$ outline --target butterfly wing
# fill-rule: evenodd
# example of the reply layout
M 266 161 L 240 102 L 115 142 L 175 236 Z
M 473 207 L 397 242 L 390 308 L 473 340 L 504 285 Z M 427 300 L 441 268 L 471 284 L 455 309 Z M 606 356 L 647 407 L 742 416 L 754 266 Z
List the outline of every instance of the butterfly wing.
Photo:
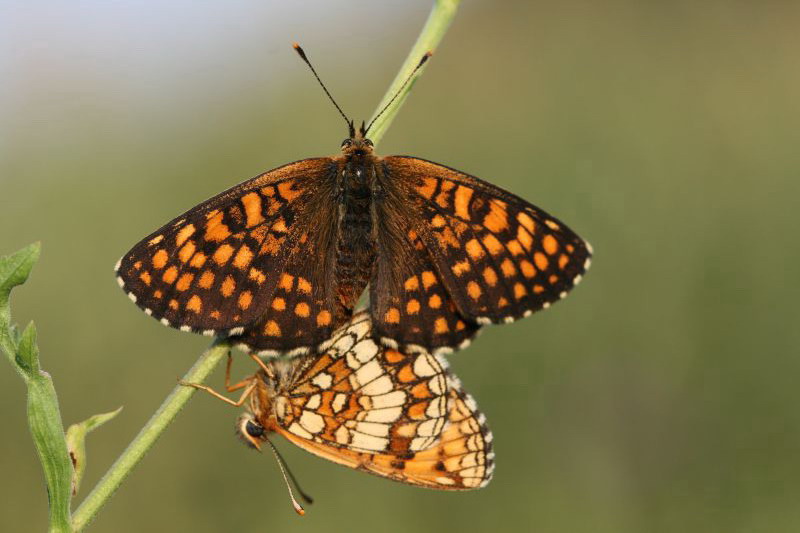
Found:
M 293 378 L 290 390 L 286 391 L 287 407 L 278 412 L 278 423 L 289 433 L 322 445 L 368 453 L 390 452 L 400 454 L 422 450 L 432 445 L 444 428 L 447 412 L 447 383 L 442 363 L 435 357 L 426 353 L 411 355 L 382 347 L 373 341 L 369 318 L 365 313 L 359 313 L 346 327 L 339 329 L 327 343 L 326 351 L 320 356 L 309 356 L 309 363 Z
M 181 329 L 219 335 L 248 333 L 243 342 L 252 348 L 282 350 L 312 345 L 328 337 L 333 327 L 330 317 L 334 311 L 332 276 L 327 274 L 335 231 L 330 229 L 336 219 L 331 195 L 337 169 L 335 159 L 315 158 L 292 163 L 267 172 L 234 187 L 189 210 L 138 243 L 121 259 L 116 269 L 119 283 L 137 305 L 164 324 Z
M 406 212 L 413 213 L 414 229 L 430 255 L 440 277 L 463 319 L 480 323 L 510 322 L 544 308 L 563 297 L 578 283 L 590 264 L 591 247 L 563 223 L 522 199 L 500 188 L 474 177 L 435 163 L 412 157 L 390 156 L 382 159 L 386 181 L 403 189 L 403 194 L 413 207 Z
M 450 386 L 447 425 L 436 442 L 430 447 L 415 453 L 398 454 L 392 453 L 366 453 L 347 448 L 334 447 L 284 431 L 280 433 L 296 445 L 318 456 L 339 464 L 383 477 L 421 487 L 444 490 L 470 490 L 486 486 L 492 478 L 494 467 L 494 454 L 492 450 L 492 435 L 486 424 L 485 417 L 477 408 L 473 399 L 454 381 Z

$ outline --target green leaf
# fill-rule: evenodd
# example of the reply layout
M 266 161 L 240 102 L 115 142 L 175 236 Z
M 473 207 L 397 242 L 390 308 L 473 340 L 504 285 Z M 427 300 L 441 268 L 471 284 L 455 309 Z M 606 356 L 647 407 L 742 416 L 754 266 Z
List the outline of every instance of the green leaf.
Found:
M 0 347 L 13 364 L 16 356 L 16 346 L 19 341 L 17 329 L 11 327 L 11 320 L 9 302 L 11 292 L 13 288 L 24 283 L 28 278 L 32 269 L 40 254 L 40 243 L 34 243 L 11 255 L 0 257 Z M 15 368 L 25 380 L 27 375 L 14 363 Z
M 86 457 L 85 442 L 87 434 L 115 417 L 121 412 L 122 406 L 114 411 L 95 415 L 79 423 L 73 424 L 67 429 L 66 436 L 66 441 L 73 467 L 72 488 L 73 497 L 78 492 L 86 464 Z

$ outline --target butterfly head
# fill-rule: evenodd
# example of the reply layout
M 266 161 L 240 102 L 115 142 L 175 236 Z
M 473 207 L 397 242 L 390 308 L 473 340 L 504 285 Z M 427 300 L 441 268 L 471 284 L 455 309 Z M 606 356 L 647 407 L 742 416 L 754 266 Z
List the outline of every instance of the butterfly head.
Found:
M 344 156 L 359 156 L 372 155 L 374 146 L 373 143 L 366 135 L 365 125 L 363 121 L 358 131 L 356 130 L 352 120 L 348 121 L 349 131 L 349 137 L 343 140 L 341 146 L 342 152 Z
M 263 440 L 265 440 L 267 431 L 256 419 L 252 413 L 243 413 L 237 420 L 236 430 L 237 434 L 248 446 L 260 451 L 260 446 Z

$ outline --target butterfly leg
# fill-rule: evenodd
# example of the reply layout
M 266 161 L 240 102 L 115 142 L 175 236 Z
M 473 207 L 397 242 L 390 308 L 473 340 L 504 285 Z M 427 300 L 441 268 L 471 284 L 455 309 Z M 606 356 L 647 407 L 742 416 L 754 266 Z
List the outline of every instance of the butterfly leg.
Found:
M 254 360 L 265 373 L 269 377 L 273 380 L 277 378 L 271 368 L 266 365 L 255 353 L 249 353 L 250 357 Z
M 226 367 L 225 382 L 225 387 L 228 392 L 233 392 L 240 389 L 245 387 L 252 382 L 252 378 L 246 378 L 239 382 L 233 385 L 230 384 L 231 369 L 232 363 L 232 357 L 229 351 L 228 355 Z
M 228 392 L 233 392 L 242 388 L 245 388 L 241 396 L 237 401 L 231 400 L 208 386 L 201 384 L 189 382 L 179 379 L 178 381 L 180 385 L 191 387 L 207 392 L 213 396 L 229 404 L 237 407 L 241 406 L 254 389 L 257 383 L 252 377 L 245 379 L 234 385 L 230 385 L 230 374 L 232 362 L 232 357 L 229 351 L 226 367 L 225 387 Z

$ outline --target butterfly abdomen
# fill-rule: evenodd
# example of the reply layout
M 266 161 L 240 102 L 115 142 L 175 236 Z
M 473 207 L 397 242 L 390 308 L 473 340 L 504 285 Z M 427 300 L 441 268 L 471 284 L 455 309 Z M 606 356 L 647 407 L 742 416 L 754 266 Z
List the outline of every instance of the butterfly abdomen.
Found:
M 345 162 L 340 179 L 339 202 L 339 231 L 336 246 L 336 256 L 335 277 L 338 283 L 338 322 L 343 322 L 349 319 L 371 276 L 375 255 L 375 248 L 373 238 L 371 211 L 372 197 L 372 182 L 374 178 L 374 167 L 370 158 L 350 158 Z

